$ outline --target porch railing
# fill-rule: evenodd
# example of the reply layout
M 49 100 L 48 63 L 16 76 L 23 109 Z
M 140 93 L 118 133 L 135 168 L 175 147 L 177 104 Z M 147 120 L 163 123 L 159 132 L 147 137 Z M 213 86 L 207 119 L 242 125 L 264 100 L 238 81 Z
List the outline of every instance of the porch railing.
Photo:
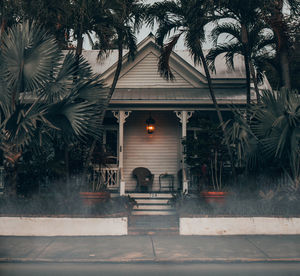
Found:
M 92 179 L 91 179 L 93 187 L 93 191 L 97 191 L 101 190 L 102 187 L 105 187 L 110 190 L 118 190 L 119 188 L 119 175 L 118 168 L 116 167 L 94 167 L 93 170 L 92 175 Z

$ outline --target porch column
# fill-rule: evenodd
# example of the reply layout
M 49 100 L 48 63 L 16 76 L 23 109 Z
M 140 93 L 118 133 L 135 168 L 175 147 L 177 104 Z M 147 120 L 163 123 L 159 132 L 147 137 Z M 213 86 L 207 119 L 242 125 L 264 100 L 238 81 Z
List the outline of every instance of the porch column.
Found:
M 125 184 L 123 170 L 123 154 L 124 134 L 124 124 L 126 120 L 126 118 L 130 115 L 131 111 L 125 111 L 121 110 L 119 111 L 113 111 L 113 115 L 118 119 L 119 127 L 119 139 L 118 158 L 118 162 L 119 178 L 120 192 L 120 196 L 126 195 L 125 194 Z
M 177 117 L 179 118 L 182 125 L 182 140 L 183 142 L 186 138 L 187 134 L 187 124 L 190 117 L 191 119 L 193 112 L 194 111 L 175 111 Z M 184 152 L 185 152 L 185 149 L 183 145 L 181 145 L 182 155 L 182 179 L 183 187 L 182 191 L 184 194 L 184 192 L 188 193 L 188 181 L 186 173 L 186 169 L 185 158 L 186 156 Z

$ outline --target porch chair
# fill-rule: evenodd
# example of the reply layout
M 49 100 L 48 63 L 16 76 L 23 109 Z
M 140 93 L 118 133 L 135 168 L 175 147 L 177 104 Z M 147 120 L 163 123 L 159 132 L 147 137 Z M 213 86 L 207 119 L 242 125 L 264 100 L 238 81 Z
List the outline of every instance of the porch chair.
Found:
M 151 191 L 153 183 L 154 176 L 155 175 L 151 173 L 149 169 L 142 167 L 138 167 L 134 169 L 132 173 L 133 175 L 137 180 L 137 182 L 136 191 L 141 192 L 147 192 Z

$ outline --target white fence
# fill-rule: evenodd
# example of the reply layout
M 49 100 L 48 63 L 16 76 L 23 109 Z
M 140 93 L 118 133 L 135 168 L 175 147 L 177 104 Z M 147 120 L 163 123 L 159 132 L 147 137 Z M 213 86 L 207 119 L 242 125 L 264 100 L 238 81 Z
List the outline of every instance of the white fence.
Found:
M 101 190 L 102 187 L 105 187 L 110 190 L 118 190 L 119 188 L 119 171 L 117 167 L 94 167 L 91 178 L 92 183 L 93 187 L 92 186 L 93 191 L 97 191 Z

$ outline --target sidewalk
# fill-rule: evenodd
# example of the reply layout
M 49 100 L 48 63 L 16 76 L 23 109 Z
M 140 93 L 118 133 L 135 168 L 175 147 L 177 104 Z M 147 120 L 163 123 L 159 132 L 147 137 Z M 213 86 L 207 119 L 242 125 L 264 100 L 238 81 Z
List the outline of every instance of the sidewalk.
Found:
M 176 263 L 189 262 L 270 262 L 300 262 L 300 235 L 286 236 L 203 236 L 172 236 L 162 235 L 148 236 L 144 236 L 95 237 L 0 237 L 0 262 L 97 262 L 102 263 L 159 262 L 172 262 Z

